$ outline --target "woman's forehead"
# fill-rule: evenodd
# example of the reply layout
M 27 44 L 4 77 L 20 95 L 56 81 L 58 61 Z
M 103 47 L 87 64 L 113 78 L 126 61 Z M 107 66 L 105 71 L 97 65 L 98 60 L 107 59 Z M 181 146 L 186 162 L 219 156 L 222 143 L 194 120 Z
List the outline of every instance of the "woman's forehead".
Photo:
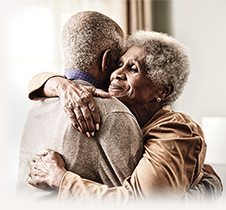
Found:
M 131 46 L 133 47 L 128 48 L 124 55 L 121 57 L 125 58 L 129 57 L 133 58 L 137 60 L 139 60 L 143 59 L 146 54 L 145 50 L 142 48 L 135 46 Z

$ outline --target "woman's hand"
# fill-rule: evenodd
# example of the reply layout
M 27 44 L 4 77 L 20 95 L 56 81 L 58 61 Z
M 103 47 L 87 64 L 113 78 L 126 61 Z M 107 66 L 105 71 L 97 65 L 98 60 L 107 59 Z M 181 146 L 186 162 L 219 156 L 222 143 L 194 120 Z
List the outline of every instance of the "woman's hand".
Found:
M 69 118 L 73 126 L 79 131 L 83 133 L 88 137 L 95 136 L 95 130 L 99 130 L 100 122 L 100 117 L 98 108 L 92 96 L 110 97 L 110 94 L 103 91 L 104 90 L 97 89 L 93 86 L 87 86 L 79 84 L 61 77 L 51 77 L 46 83 L 43 90 L 45 95 L 51 95 L 47 92 L 55 92 L 56 95 L 59 96 L 62 103 L 64 107 L 64 110 Z
M 35 155 L 31 163 L 31 167 L 29 172 L 28 183 L 38 188 L 43 189 L 51 189 L 58 190 L 62 179 L 64 175 L 67 171 L 65 168 L 65 164 L 63 159 L 60 154 L 52 150 L 48 149 Z

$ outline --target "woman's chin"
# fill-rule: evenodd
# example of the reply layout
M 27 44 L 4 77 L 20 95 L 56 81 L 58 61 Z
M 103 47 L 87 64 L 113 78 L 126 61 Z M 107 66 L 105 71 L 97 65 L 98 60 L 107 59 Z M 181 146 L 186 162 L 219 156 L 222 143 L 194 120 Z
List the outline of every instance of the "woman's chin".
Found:
M 117 97 L 115 98 L 120 97 L 121 93 L 122 92 L 114 89 L 109 88 L 108 91 L 110 95 L 115 97 Z
M 123 98 L 121 94 L 119 92 L 113 91 L 109 91 L 109 94 L 114 97 L 120 100 L 120 98 Z

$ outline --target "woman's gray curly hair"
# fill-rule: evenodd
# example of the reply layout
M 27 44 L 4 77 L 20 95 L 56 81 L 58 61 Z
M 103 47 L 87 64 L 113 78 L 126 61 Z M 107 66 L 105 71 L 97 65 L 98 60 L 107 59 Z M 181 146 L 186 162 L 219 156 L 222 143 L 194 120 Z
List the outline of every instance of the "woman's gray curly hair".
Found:
M 118 57 L 122 54 L 122 50 L 125 46 L 125 36 L 122 30 L 117 23 L 110 18 L 98 12 L 92 11 L 84 11 L 76 14 L 71 17 L 65 24 L 63 28 L 62 33 L 61 39 L 63 51 L 64 59 L 64 69 L 70 69 L 79 68 L 80 70 L 87 71 L 91 66 L 99 64 L 100 66 L 102 55 L 107 49 L 111 49 L 111 62 L 117 62 Z
M 151 79 L 153 83 L 161 87 L 169 85 L 173 85 L 173 90 L 171 94 L 165 104 L 170 104 L 174 102 L 181 94 L 186 83 L 190 72 L 189 59 L 185 46 L 173 38 L 167 35 L 162 33 L 150 31 L 139 31 L 128 37 L 127 46 L 128 48 L 134 46 L 138 47 L 142 49 L 146 52 L 145 69 L 149 78 Z

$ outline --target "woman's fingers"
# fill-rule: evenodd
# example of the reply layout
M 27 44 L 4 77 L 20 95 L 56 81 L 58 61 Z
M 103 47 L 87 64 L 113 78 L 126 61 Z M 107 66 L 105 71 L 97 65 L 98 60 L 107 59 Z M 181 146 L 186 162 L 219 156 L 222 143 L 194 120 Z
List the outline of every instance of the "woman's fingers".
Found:
M 47 149 L 41 152 L 40 152 L 34 156 L 31 162 L 29 174 L 28 172 L 28 183 L 36 187 L 45 189 L 43 188 L 49 187 L 54 189 L 58 189 L 62 178 L 63 176 L 66 172 L 65 163 L 62 156 L 57 152 L 53 150 L 49 149 Z
M 86 86 L 79 84 L 77 84 L 71 81 L 64 82 L 64 86 L 61 91 L 59 95 L 63 104 L 65 113 L 66 113 L 70 120 L 73 126 L 74 127 L 79 131 L 83 133 L 88 137 L 94 136 L 97 129 L 98 130 L 99 130 L 100 124 L 100 117 L 99 110 L 93 97 L 93 95 L 105 97 L 109 97 L 109 94 L 99 89 L 97 89 L 93 86 Z
M 28 178 L 27 180 L 29 184 L 35 187 L 42 189 L 51 189 L 49 185 L 46 182 L 45 178 L 43 178 L 39 176 L 36 175 L 34 171 L 30 170 L 29 175 L 28 173 Z
M 95 95 L 96 88 L 93 86 L 87 86 L 76 83 L 73 81 L 68 80 L 64 80 L 58 89 L 58 94 L 57 94 L 60 98 L 63 105 L 64 109 L 72 124 L 78 131 L 82 132 L 88 136 L 89 137 L 94 135 L 96 129 L 98 130 L 99 129 L 100 119 L 99 112 L 97 108 L 96 104 L 93 98 L 94 93 Z
M 64 110 L 66 114 L 69 118 L 71 122 L 71 123 L 75 129 L 79 131 L 79 132 L 83 132 L 80 126 L 78 121 L 77 120 L 74 109 L 75 108 L 71 107 L 64 106 Z
M 89 137 L 94 136 L 95 132 L 95 128 L 92 115 L 91 111 L 90 111 L 88 106 L 87 105 L 85 106 L 81 106 L 80 109 L 81 112 L 80 121 L 85 124 L 86 127 L 85 128 L 87 129 L 85 133 L 87 137 Z
M 105 98 L 110 98 L 111 96 L 109 93 L 97 88 L 93 91 L 93 96 L 95 96 Z
M 99 110 L 94 101 L 95 100 L 93 100 L 89 102 L 88 105 L 89 109 L 91 112 L 93 120 L 93 125 L 91 126 L 95 126 L 96 131 L 100 130 L 99 129 L 100 123 L 100 119 Z
M 84 113 L 82 113 L 82 108 L 80 107 L 75 107 L 73 111 L 74 111 L 78 124 L 78 125 L 81 129 L 81 131 L 85 134 L 86 134 L 87 137 L 90 137 L 90 135 L 87 128 L 87 124 L 85 119 L 84 117 Z
M 50 149 L 46 149 L 42 151 L 41 151 L 35 154 L 38 156 L 44 156 L 48 155 L 51 151 L 54 151 Z
M 91 86 L 81 86 L 80 97 L 78 101 L 77 101 L 80 108 L 80 109 L 82 116 L 83 117 L 79 116 L 82 123 L 83 119 L 87 130 L 84 132 L 88 138 L 89 137 L 94 136 L 95 132 L 95 124 L 100 122 L 95 122 L 96 118 L 93 117 L 93 115 L 99 115 L 99 113 L 92 113 L 97 110 L 95 109 L 90 110 L 89 103 L 93 104 L 92 106 L 96 108 L 96 104 L 93 98 L 93 89 L 95 89 L 95 87 Z

